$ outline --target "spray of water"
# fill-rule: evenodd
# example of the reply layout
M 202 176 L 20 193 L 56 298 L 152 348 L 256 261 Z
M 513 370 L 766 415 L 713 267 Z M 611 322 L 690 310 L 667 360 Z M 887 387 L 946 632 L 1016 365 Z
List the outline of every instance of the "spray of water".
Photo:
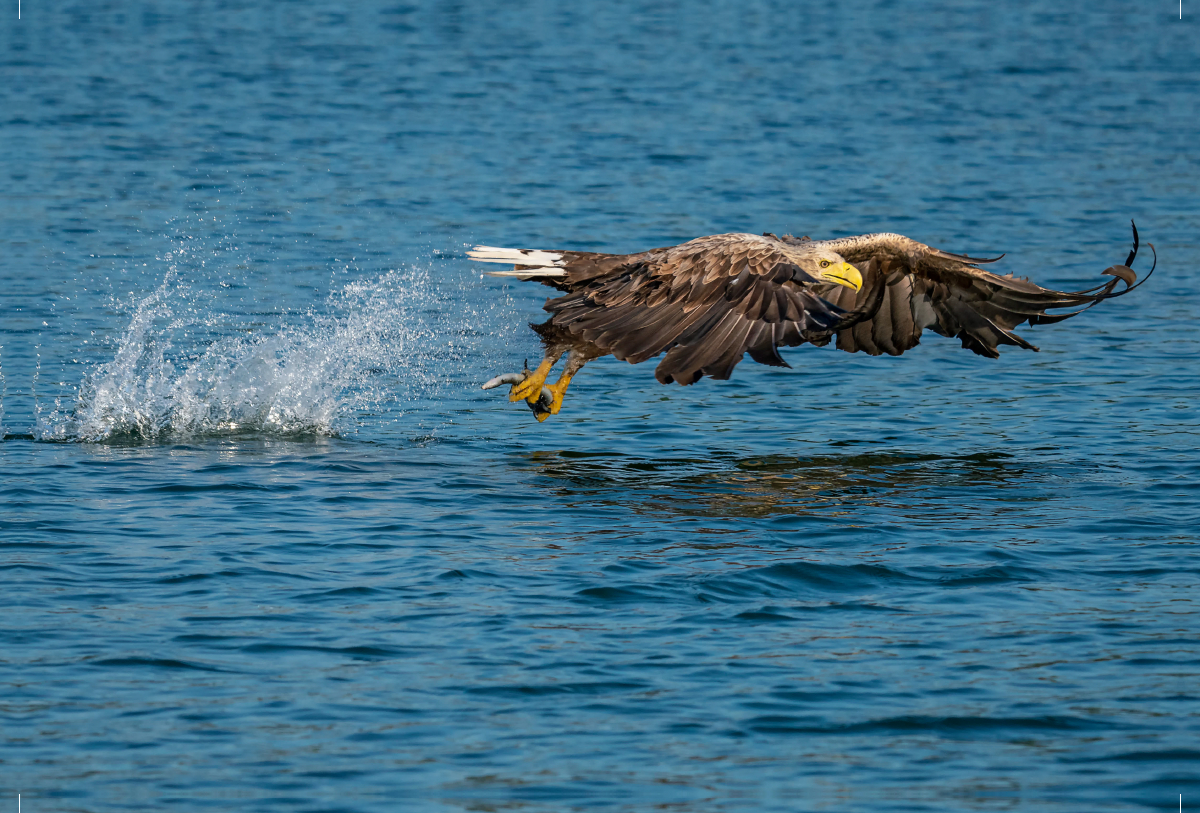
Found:
M 244 325 L 244 320 L 205 310 L 203 294 L 178 281 L 173 267 L 159 287 L 136 304 L 111 360 L 88 373 L 73 402 L 38 418 L 35 434 L 40 440 L 97 442 L 123 436 L 146 439 L 237 433 L 280 435 L 338 435 L 356 432 L 362 415 L 380 412 L 386 404 L 392 417 L 422 406 L 447 384 L 445 365 L 463 354 L 453 352 L 456 332 L 438 323 L 437 296 L 429 286 L 429 270 L 395 270 L 369 282 L 351 283 L 329 297 L 323 309 L 281 319 L 271 327 Z

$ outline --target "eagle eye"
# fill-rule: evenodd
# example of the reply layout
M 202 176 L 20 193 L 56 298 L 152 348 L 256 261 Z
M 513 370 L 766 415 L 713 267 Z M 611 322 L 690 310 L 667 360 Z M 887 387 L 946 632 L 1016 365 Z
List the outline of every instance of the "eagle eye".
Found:
M 820 268 L 824 268 L 828 267 L 831 263 L 827 260 L 822 260 L 820 263 Z

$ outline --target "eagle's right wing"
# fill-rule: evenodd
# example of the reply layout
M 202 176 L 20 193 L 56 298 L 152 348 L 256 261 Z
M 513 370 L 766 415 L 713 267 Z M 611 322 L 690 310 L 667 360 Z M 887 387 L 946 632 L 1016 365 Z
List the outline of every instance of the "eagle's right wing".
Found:
M 1136 287 L 1137 274 L 1129 267 L 1137 254 L 1138 238 L 1134 227 L 1134 247 L 1124 265 L 1111 266 L 1102 273 L 1115 278 L 1085 291 L 1063 292 L 1045 288 L 1011 275 L 1001 276 L 979 268 L 977 264 L 995 262 L 948 253 L 898 235 L 882 234 L 823 241 L 819 244 L 831 248 L 863 271 L 864 285 L 859 292 L 831 286 L 820 293 L 845 310 L 859 309 L 882 288 L 882 302 L 873 316 L 836 332 L 837 347 L 848 352 L 899 355 L 917 345 L 925 327 L 945 336 L 960 339 L 963 347 L 986 357 L 997 358 L 1000 344 L 1038 349 L 1012 331 L 1023 322 L 1032 325 L 1062 321 L 1106 299 L 1121 296 Z M 891 263 L 886 279 L 866 270 L 869 263 L 887 258 Z M 1048 313 L 1062 308 L 1078 308 L 1066 313 Z M 1121 291 L 1114 290 L 1120 281 L 1125 285 Z

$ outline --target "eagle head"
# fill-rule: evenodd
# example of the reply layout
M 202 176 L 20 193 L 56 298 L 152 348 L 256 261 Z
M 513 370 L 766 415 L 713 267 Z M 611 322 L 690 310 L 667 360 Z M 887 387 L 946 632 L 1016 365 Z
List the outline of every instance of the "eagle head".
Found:
M 808 261 L 815 266 L 815 270 L 808 269 L 818 280 L 834 283 L 848 287 L 858 292 L 864 283 L 861 274 L 857 268 L 844 260 L 840 255 L 829 251 L 822 251 Z

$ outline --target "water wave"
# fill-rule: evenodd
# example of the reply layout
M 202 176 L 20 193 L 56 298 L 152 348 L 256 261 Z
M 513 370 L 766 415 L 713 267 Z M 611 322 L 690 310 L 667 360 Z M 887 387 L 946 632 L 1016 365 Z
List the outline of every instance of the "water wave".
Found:
M 4 419 L 5 415 L 4 408 L 4 397 L 6 393 L 6 381 L 3 372 L 2 355 L 3 345 L 0 345 L 0 441 L 4 438 L 7 433 L 4 424 Z

